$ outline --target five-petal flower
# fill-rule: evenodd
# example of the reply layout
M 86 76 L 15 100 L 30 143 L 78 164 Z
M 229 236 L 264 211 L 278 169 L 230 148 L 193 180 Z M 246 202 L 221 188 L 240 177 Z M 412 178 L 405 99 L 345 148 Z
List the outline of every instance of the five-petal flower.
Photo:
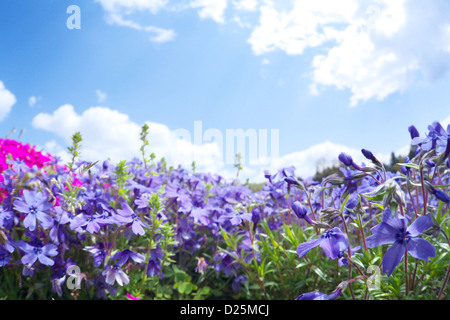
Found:
M 386 244 L 392 244 L 382 259 L 383 273 L 388 273 L 389 277 L 403 258 L 406 252 L 415 258 L 428 261 L 437 254 L 434 246 L 426 240 L 419 237 L 421 233 L 433 225 L 432 219 L 429 215 L 421 216 L 415 220 L 411 225 L 407 226 L 407 219 L 397 214 L 393 218 L 390 209 L 386 209 L 383 214 L 382 222 L 371 229 L 373 235 L 366 238 L 367 247 L 372 248 Z
M 302 257 L 312 249 L 317 246 L 320 246 L 324 251 L 328 258 L 334 260 L 342 256 L 342 252 L 348 249 L 348 242 L 346 236 L 339 228 L 335 227 L 326 231 L 317 239 L 308 242 L 302 243 L 297 247 L 297 253 L 301 259 Z

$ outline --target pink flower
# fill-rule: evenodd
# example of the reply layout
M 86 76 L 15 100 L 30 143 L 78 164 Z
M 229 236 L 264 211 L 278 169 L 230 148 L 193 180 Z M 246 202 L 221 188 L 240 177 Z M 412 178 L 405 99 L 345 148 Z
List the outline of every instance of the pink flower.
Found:
M 127 292 L 126 295 L 130 300 L 143 300 L 137 297 L 132 296 L 131 294 Z

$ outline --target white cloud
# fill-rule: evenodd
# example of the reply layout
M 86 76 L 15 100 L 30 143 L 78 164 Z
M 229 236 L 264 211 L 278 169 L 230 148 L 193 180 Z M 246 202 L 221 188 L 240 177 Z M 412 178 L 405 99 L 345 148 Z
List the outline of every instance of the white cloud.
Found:
M 334 1 L 332 0 L 321 0 L 315 1 L 299 0 L 294 2 L 293 8 L 289 11 L 279 11 L 270 0 L 264 5 L 260 7 L 260 12 L 259 25 L 253 31 L 248 41 L 251 45 L 254 53 L 258 55 L 280 49 L 291 55 L 303 54 L 304 50 L 307 48 L 320 46 L 327 41 L 333 39 L 336 33 L 334 29 L 330 27 L 322 29 L 322 27 L 330 24 L 343 23 L 349 20 L 357 9 L 357 2 L 353 0 Z
M 314 175 L 318 169 L 322 169 L 332 165 L 338 163 L 338 157 L 341 152 L 344 152 L 352 156 L 355 162 L 362 159 L 360 150 L 353 149 L 348 147 L 327 141 L 310 147 L 304 150 L 299 151 L 287 154 L 271 161 L 270 171 L 275 172 L 283 167 L 295 166 L 295 173 L 300 176 L 306 178 Z
M 108 95 L 100 90 L 96 90 L 97 100 L 98 103 L 100 103 L 106 100 L 107 96 Z
M 308 50 L 315 48 L 314 55 L 311 61 L 310 80 L 310 92 L 316 95 L 331 87 L 348 91 L 351 95 L 349 105 L 355 106 L 362 102 L 372 99 L 382 100 L 395 93 L 401 93 L 419 81 L 434 81 L 447 74 L 450 67 L 450 18 L 447 13 L 450 7 L 447 0 L 437 0 L 429 2 L 398 0 L 276 0 L 192 0 L 174 3 L 164 0 L 96 0 L 105 10 L 108 23 L 150 33 L 150 41 L 161 43 L 174 40 L 176 34 L 174 30 L 144 25 L 136 22 L 131 15 L 137 12 L 156 14 L 163 10 L 167 12 L 179 12 L 185 10 L 197 10 L 200 18 L 213 20 L 221 24 L 229 21 L 245 30 L 250 30 L 248 42 L 254 55 L 262 55 L 275 51 L 282 51 L 289 55 L 303 55 Z M 226 19 L 226 12 L 231 17 Z
M 107 13 L 106 18 L 106 22 L 110 24 L 129 28 L 151 34 L 150 40 L 153 42 L 160 43 L 171 41 L 175 38 L 175 32 L 170 29 L 166 29 L 148 25 L 142 25 L 130 19 L 125 19 L 124 16 L 127 16 L 137 12 L 147 11 L 153 14 L 158 13 L 162 8 L 166 7 L 168 0 L 95 0 L 99 2 Z
M 154 14 L 158 12 L 162 8 L 166 6 L 169 0 L 94 0 L 99 3 L 100 3 L 105 10 L 109 12 L 122 12 L 129 13 L 135 11 L 142 11 L 144 10 L 149 11 Z
M 294 166 L 296 175 L 305 178 L 311 177 L 315 175 L 317 171 L 340 164 L 338 157 L 341 151 L 351 156 L 354 162 L 358 164 L 364 163 L 367 167 L 373 165 L 364 157 L 361 150 L 328 141 L 311 146 L 306 149 L 294 152 L 275 158 L 270 159 L 270 164 L 260 167 L 258 172 L 254 166 L 251 177 L 254 181 L 261 182 L 266 181 L 264 177 L 264 170 L 268 170 L 273 174 L 283 168 Z M 379 153 L 374 156 L 383 163 L 389 163 L 391 159 L 391 153 Z M 404 145 L 393 153 L 398 156 L 406 156 L 409 152 L 410 145 Z
M 316 87 L 319 85 L 328 86 L 334 86 L 340 89 L 348 88 L 352 93 L 350 101 L 350 105 L 355 106 L 361 101 L 365 101 L 372 98 L 376 98 L 382 100 L 394 92 L 400 92 L 406 89 L 419 67 L 417 61 L 411 57 L 411 59 L 407 59 L 403 57 L 399 57 L 397 52 L 384 48 L 377 47 L 372 41 L 367 33 L 358 31 L 356 27 L 350 27 L 345 30 L 341 44 L 332 48 L 327 55 L 318 55 L 314 57 L 313 64 L 314 69 L 312 74 L 313 86 Z
M 355 106 L 362 101 L 373 99 L 382 100 L 394 93 L 404 91 L 420 78 L 430 81 L 438 79 L 448 72 L 450 65 L 450 18 L 448 12 L 449 4 L 442 0 L 426 3 L 401 0 L 391 1 L 383 0 L 365 1 L 347 0 L 343 1 L 323 0 L 317 1 L 295 0 L 290 7 L 285 5 L 281 10 L 277 6 L 280 2 L 266 0 L 260 8 L 259 24 L 254 29 L 248 41 L 255 55 L 260 55 L 277 50 L 281 50 L 290 55 L 303 55 L 307 49 L 320 47 L 321 53 L 316 54 L 312 61 L 311 78 L 312 82 L 310 88 L 313 94 L 321 93 L 321 89 L 329 86 L 349 90 L 351 94 L 350 105 Z
M 12 106 L 16 103 L 16 99 L 14 95 L 10 91 L 6 89 L 2 81 L 0 81 L 0 121 L 4 120 L 7 116 L 11 110 Z
M 199 16 L 203 19 L 209 18 L 219 23 L 225 23 L 224 17 L 224 13 L 228 5 L 228 0 L 192 0 L 189 5 L 193 8 L 200 8 L 199 13 L 198 11 Z
M 124 19 L 121 14 L 111 13 L 107 16 L 106 20 L 108 24 L 127 27 L 136 30 L 146 32 L 153 35 L 149 38 L 152 42 L 161 43 L 171 41 L 175 38 L 176 35 L 174 31 L 170 29 L 165 29 L 152 26 L 144 26 L 135 22 L 131 20 Z
M 129 160 L 135 157 L 141 158 L 140 148 L 141 144 L 140 137 L 141 125 L 131 121 L 127 115 L 105 107 L 91 107 L 79 115 L 72 105 L 62 105 L 51 114 L 43 113 L 36 115 L 32 121 L 33 127 L 51 132 L 64 139 L 67 146 L 71 146 L 71 136 L 78 131 L 82 134 L 81 159 L 88 161 L 105 160 L 109 158 L 115 162 L 122 160 Z M 187 139 L 180 139 L 176 131 L 172 131 L 165 125 L 159 123 L 147 122 L 149 126 L 149 134 L 148 139 L 150 144 L 146 149 L 147 154 L 153 152 L 158 158 L 165 157 L 169 164 L 174 165 L 181 164 L 189 169 L 195 159 L 198 170 L 216 172 L 222 169 L 223 163 L 218 145 L 214 142 L 196 145 Z M 64 150 L 53 140 L 44 145 L 48 152 L 54 152 L 63 158 L 68 158 Z
M 237 1 L 233 1 L 233 3 L 234 7 L 238 10 L 247 11 L 255 11 L 257 8 L 258 4 L 258 0 L 241 0 Z

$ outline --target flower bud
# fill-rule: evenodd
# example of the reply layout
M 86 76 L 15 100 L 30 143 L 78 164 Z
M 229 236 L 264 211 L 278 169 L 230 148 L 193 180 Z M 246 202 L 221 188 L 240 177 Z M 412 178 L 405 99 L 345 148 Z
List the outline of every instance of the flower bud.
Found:
M 353 164 L 353 160 L 351 156 L 347 154 L 343 153 L 340 153 L 338 157 L 341 162 L 346 166 L 351 166 Z
M 287 184 L 288 182 L 288 185 L 294 184 L 295 185 L 299 185 L 299 184 L 295 178 L 291 177 L 285 177 L 284 179 Z
M 306 216 L 307 212 L 306 208 L 298 201 L 296 201 L 292 204 L 292 208 L 294 212 L 297 216 L 299 218 L 303 218 Z
M 380 161 L 374 156 L 372 152 L 366 149 L 363 149 L 361 150 L 365 158 L 366 158 L 376 165 L 377 166 L 382 167 L 382 165 Z
M 408 130 L 410 133 L 411 139 L 413 139 L 420 136 L 419 132 L 418 131 L 415 127 L 416 126 L 411 125 L 408 129 Z
M 436 190 L 434 194 L 436 197 L 438 199 L 443 202 L 448 203 L 446 204 L 450 203 L 450 199 L 449 195 L 448 195 L 444 192 L 440 190 Z
M 292 209 L 299 219 L 304 219 L 310 224 L 315 224 L 315 222 L 310 219 L 307 214 L 307 210 L 305 206 L 300 203 L 299 201 L 295 201 L 292 205 Z

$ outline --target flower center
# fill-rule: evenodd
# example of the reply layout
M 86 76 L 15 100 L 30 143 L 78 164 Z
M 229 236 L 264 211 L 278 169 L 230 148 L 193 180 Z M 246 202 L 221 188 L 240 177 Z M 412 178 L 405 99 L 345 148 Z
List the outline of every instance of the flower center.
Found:
M 33 252 L 37 255 L 41 254 L 42 252 L 42 248 L 37 248 L 37 247 L 33 249 Z
M 409 241 L 411 237 L 410 233 L 404 228 L 402 228 L 396 235 L 397 241 L 404 243 Z
M 322 236 L 322 238 L 329 238 L 333 236 L 334 235 L 333 231 L 329 230 L 327 230 Z
M 33 205 L 32 204 L 29 208 L 29 213 L 32 214 L 36 214 L 37 212 L 37 207 Z

